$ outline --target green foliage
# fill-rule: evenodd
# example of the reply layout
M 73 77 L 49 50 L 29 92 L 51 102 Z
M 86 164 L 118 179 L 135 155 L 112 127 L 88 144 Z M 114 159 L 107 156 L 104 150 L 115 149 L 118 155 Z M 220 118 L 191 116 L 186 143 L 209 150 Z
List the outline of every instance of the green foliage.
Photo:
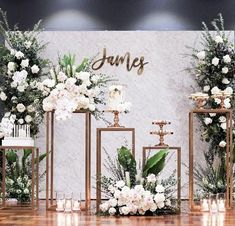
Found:
M 30 200 L 31 195 L 32 175 L 32 150 L 28 149 L 24 149 L 22 157 L 18 157 L 17 151 L 13 150 L 8 150 L 6 153 L 6 190 L 7 194 L 6 197 L 9 198 L 16 198 L 18 201 L 23 202 L 29 202 Z M 46 153 L 39 155 L 39 164 L 46 157 Z M 37 159 L 35 158 L 33 163 L 37 164 Z
M 166 155 L 167 157 L 168 151 L 169 150 L 161 150 L 147 160 L 144 166 L 143 173 L 144 178 L 150 174 L 155 174 L 156 176 L 161 172 L 165 165 Z
M 131 186 L 135 184 L 136 177 L 135 177 L 137 172 L 136 167 L 136 162 L 134 158 L 134 157 L 129 149 L 123 146 L 119 149 L 118 150 L 118 161 L 119 163 L 122 167 L 124 172 L 129 172 L 130 174 L 130 176 Z

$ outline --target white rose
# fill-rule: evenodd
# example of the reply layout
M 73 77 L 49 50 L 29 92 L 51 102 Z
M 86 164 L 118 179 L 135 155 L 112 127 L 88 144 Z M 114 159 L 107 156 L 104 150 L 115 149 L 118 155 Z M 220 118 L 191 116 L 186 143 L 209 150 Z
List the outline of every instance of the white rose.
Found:
M 17 107 L 17 111 L 21 113 L 25 111 L 26 110 L 25 106 L 21 103 L 19 103 L 18 105 L 17 103 L 16 109 Z
M 196 56 L 197 56 L 198 59 L 201 60 L 205 59 L 205 51 L 202 51 L 198 52 Z
M 5 101 L 7 98 L 6 94 L 3 92 L 1 92 L 0 95 L 0 99 L 3 101 Z
M 19 124 L 23 124 L 24 122 L 24 120 L 23 119 L 19 119 L 18 122 Z
M 153 202 L 150 208 L 150 211 L 153 212 L 155 212 L 157 208 L 157 205 L 154 203 Z
M 74 86 L 77 80 L 74 78 L 71 77 L 67 79 L 65 83 L 65 87 L 68 89 L 69 89 Z
M 91 81 L 96 84 L 99 80 L 101 78 L 97 75 L 94 75 L 91 77 Z
M 20 58 L 24 57 L 24 54 L 20 51 L 18 51 L 15 53 L 15 57 L 18 59 L 22 59 Z
M 52 111 L 54 108 L 53 104 L 46 98 L 43 100 L 43 110 L 46 111 Z
M 156 195 L 155 193 L 154 200 L 158 205 L 158 203 L 166 201 L 165 200 L 165 195 L 162 193 L 157 193 Z
M 226 130 L 226 122 L 222 123 L 220 124 L 222 125 L 220 125 L 222 129 Z
M 220 147 L 224 148 L 226 146 L 226 142 L 225 141 L 221 141 L 219 144 Z
M 210 90 L 210 86 L 208 85 L 207 85 L 203 87 L 203 91 L 206 92 L 208 92 Z
M 121 213 L 124 215 L 128 215 L 130 212 L 130 208 L 126 206 L 122 207 L 121 208 Z
M 58 81 L 63 82 L 67 79 L 67 77 L 65 73 L 61 71 L 60 71 L 57 77 Z
M 90 77 L 90 73 L 88 72 L 79 72 L 81 73 L 76 73 L 75 77 L 76 75 L 76 79 L 77 78 L 83 81 L 89 81 Z
M 11 72 L 15 70 L 15 63 L 13 62 L 9 62 L 7 66 L 9 71 Z
M 219 118 L 219 122 L 224 123 L 222 122 L 226 122 L 226 117 L 224 116 L 220 116 Z
M 216 115 L 216 113 L 209 113 L 209 114 L 211 117 L 215 117 Z
M 223 61 L 226 63 L 230 63 L 231 61 L 231 59 L 229 55 L 228 54 L 224 56 L 223 57 Z
M 17 83 L 15 82 L 11 82 L 10 86 L 13 88 L 16 88 L 17 87 Z
M 212 59 L 212 63 L 215 67 L 216 66 L 219 64 L 219 58 L 215 57 Z
M 231 94 L 229 95 L 233 94 L 233 88 L 229 87 L 227 87 L 224 91 L 229 94 Z
M 221 103 L 221 99 L 217 98 L 214 98 L 215 103 L 219 105 Z
M 118 181 L 117 181 L 115 185 L 116 187 L 121 188 L 125 186 L 125 182 L 122 180 Z
M 108 202 L 105 202 L 101 204 L 100 207 L 101 211 L 104 212 L 108 211 L 109 207 L 109 206 Z
M 6 112 L 4 115 L 4 117 L 8 117 L 6 118 L 10 117 L 11 113 L 12 112 Z
M 218 35 L 214 37 L 214 41 L 217 43 L 223 43 L 223 38 L 220 36 Z
M 23 86 L 18 86 L 17 89 L 19 92 L 24 92 L 25 91 L 25 87 L 22 85 Z
M 223 67 L 222 69 L 222 73 L 225 74 L 229 73 L 228 72 L 228 67 Z
M 94 104 L 89 104 L 89 110 L 93 112 L 94 110 L 95 112 L 95 108 L 96 109 Z
M 165 191 L 165 188 L 161 185 L 157 185 L 155 189 L 156 192 L 161 193 Z
M 158 208 L 161 209 L 165 206 L 165 203 L 163 202 L 158 202 L 157 205 Z
M 113 198 L 109 200 L 109 204 L 112 208 L 113 207 L 117 206 L 117 199 Z
M 48 87 L 51 88 L 55 86 L 55 80 L 51 79 L 45 79 L 42 83 L 43 85 Z
M 204 120 L 204 123 L 207 125 L 212 123 L 212 119 L 208 117 L 207 116 Z
M 35 110 L 35 108 L 31 105 L 30 104 L 27 108 L 28 112 L 34 112 Z
M 29 59 L 26 59 L 22 60 L 20 65 L 21 65 L 22 68 L 25 68 L 29 66 Z
M 222 83 L 227 85 L 228 84 L 231 82 L 226 78 L 223 78 Z
M 116 209 L 112 207 L 109 209 L 109 213 L 112 217 L 112 215 L 115 215 L 116 211 Z
M 216 86 L 212 88 L 211 91 L 211 92 L 213 95 L 218 94 L 221 90 Z
M 27 50 L 28 49 L 31 47 L 32 43 L 31 41 L 25 41 L 24 44 Z
M 32 121 L 32 117 L 30 115 L 26 115 L 25 120 L 26 123 L 30 123 Z
M 155 183 L 156 181 L 156 176 L 153 174 L 149 174 L 147 177 L 147 182 L 151 183 Z
M 31 68 L 31 70 L 33 74 L 37 74 L 39 71 L 40 70 L 38 66 L 34 64 Z
M 230 100 L 231 99 L 227 98 L 224 100 L 224 104 L 225 108 L 229 109 L 230 107 L 231 109 L 231 105 Z

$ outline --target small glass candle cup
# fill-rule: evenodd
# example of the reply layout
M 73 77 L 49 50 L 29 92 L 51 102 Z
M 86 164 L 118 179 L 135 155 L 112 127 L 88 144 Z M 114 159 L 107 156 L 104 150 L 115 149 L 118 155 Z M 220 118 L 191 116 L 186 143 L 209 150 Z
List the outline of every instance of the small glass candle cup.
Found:
M 65 196 L 65 206 L 64 211 L 67 212 L 72 212 L 72 206 L 73 194 L 71 193 L 66 193 Z
M 226 208 L 225 201 L 226 200 L 225 197 L 226 197 L 225 193 L 218 193 L 217 195 L 217 199 L 218 211 L 221 212 L 225 212 Z
M 210 194 L 210 212 L 213 213 L 217 213 L 218 211 L 217 198 L 217 194 Z
M 81 209 L 81 193 L 79 192 L 78 194 L 73 196 L 72 210 L 76 212 L 80 211 Z
M 209 195 L 207 194 L 203 195 L 201 195 L 200 200 L 200 208 L 202 212 L 209 212 L 210 208 L 210 202 Z
M 56 206 L 56 211 L 61 212 L 65 211 L 64 210 L 65 200 L 65 196 L 63 192 L 56 192 L 56 202 L 57 208 Z

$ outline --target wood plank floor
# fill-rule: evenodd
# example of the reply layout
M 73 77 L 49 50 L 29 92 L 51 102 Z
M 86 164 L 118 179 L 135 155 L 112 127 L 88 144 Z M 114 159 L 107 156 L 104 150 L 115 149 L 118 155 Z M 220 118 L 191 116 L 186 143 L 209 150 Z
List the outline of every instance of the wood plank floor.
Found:
M 183 212 L 179 215 L 152 217 L 103 217 L 97 216 L 93 214 L 86 214 L 85 212 L 79 213 L 67 214 L 69 213 L 58 213 L 51 211 L 45 211 L 45 207 L 41 207 L 39 211 L 31 212 L 0 212 L 0 226 L 19 225 L 26 225 L 43 226 L 45 225 L 52 226 L 105 226 L 109 225 L 114 226 L 118 225 L 131 226 L 169 226 L 173 225 L 178 226 L 185 225 L 192 226 L 190 225 L 199 226 L 235 226 L 235 211 L 230 210 L 225 213 L 214 214 L 204 213 L 189 213 Z

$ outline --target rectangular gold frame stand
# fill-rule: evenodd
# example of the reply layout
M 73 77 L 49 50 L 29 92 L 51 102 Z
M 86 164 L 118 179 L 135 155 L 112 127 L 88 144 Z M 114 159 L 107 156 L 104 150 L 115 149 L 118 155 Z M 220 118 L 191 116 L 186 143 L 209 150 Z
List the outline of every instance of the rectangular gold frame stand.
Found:
M 227 188 L 226 193 L 226 208 L 228 209 L 232 208 L 233 204 L 233 158 L 232 129 L 232 110 L 226 109 L 196 109 L 189 112 L 189 206 L 191 211 L 199 210 L 200 208 L 199 206 L 195 205 L 194 200 L 194 179 L 193 175 L 194 161 L 193 129 L 193 118 L 194 114 L 205 114 L 209 113 L 224 114 L 226 115 L 226 170 L 227 168 L 226 177 Z
M 56 205 L 54 202 L 55 197 L 53 197 L 54 195 L 54 178 L 53 180 L 54 174 L 54 120 L 54 112 L 47 112 L 46 115 L 46 151 L 47 155 L 46 162 L 46 209 L 49 210 L 54 210 L 56 209 Z M 81 113 L 85 114 L 85 209 L 83 209 L 87 211 L 90 210 L 91 200 L 91 114 L 90 112 L 80 111 L 76 111 L 72 113 Z
M 134 157 L 135 155 L 135 128 L 116 127 L 108 127 L 106 128 L 97 128 L 96 133 L 96 139 L 97 137 L 96 144 L 96 175 L 97 179 L 96 186 L 96 209 L 97 213 L 99 210 L 99 206 L 101 203 L 101 186 L 100 182 L 101 168 L 101 153 L 102 155 L 101 148 L 101 142 L 102 132 L 131 132 L 132 134 L 132 153 Z
M 0 146 L 0 150 L 3 152 L 2 163 L 2 206 L 0 209 L 0 211 L 14 211 L 12 210 L 19 211 L 29 211 L 29 210 L 33 211 L 38 209 L 39 207 L 39 149 L 35 147 L 19 146 Z M 29 206 L 11 206 L 13 207 L 7 206 L 6 208 L 6 199 L 5 201 L 6 193 L 6 151 L 11 149 L 17 151 L 21 151 L 25 149 L 28 149 L 32 151 L 32 158 L 31 162 L 32 166 L 32 188 L 31 201 L 31 205 Z M 36 195 L 36 200 L 35 197 L 35 193 Z M 35 171 L 35 167 L 36 165 L 36 169 Z M 36 163 L 35 161 L 36 158 Z
M 149 150 L 158 150 L 167 149 L 178 152 L 177 153 L 177 196 L 179 207 L 180 210 L 181 208 L 181 147 L 167 146 L 159 146 L 155 145 L 157 146 L 144 146 L 142 150 L 142 165 L 143 167 L 146 160 L 146 151 Z

